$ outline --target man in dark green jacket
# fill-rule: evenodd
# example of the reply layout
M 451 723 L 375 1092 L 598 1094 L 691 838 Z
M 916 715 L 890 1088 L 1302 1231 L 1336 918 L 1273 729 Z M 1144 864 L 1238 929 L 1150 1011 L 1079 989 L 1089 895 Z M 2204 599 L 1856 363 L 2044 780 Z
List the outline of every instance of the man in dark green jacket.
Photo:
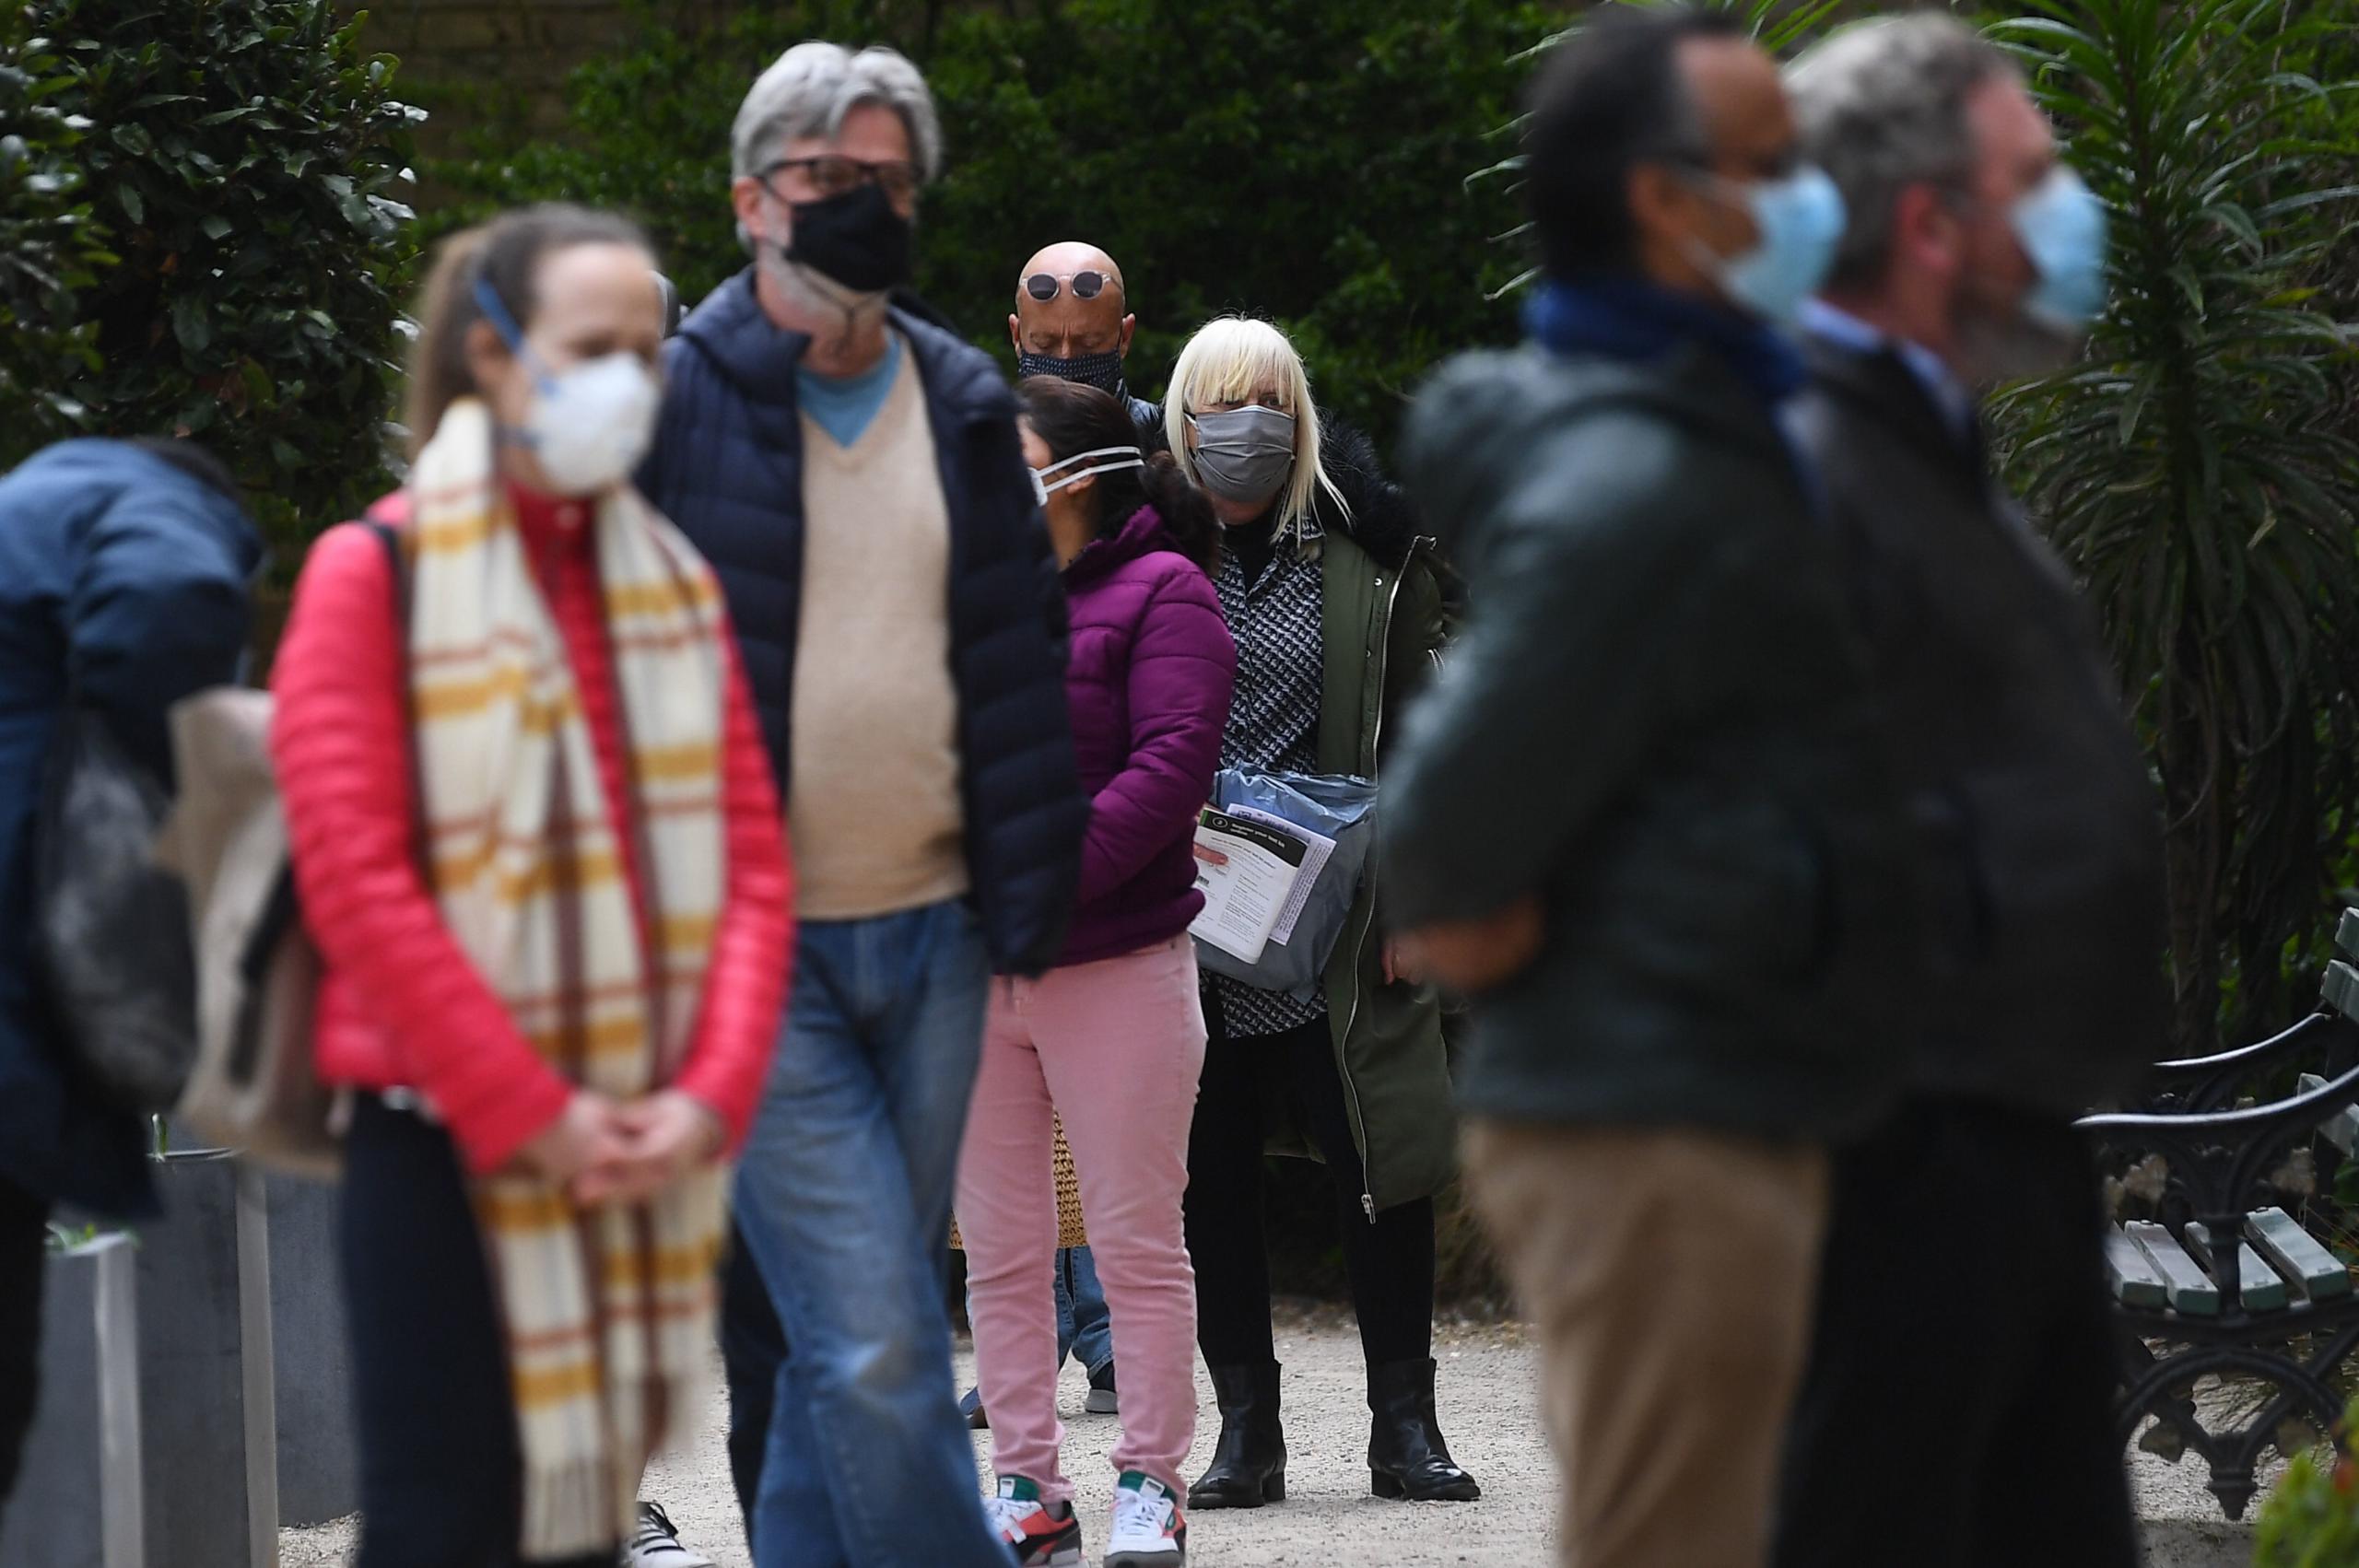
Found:
M 1837 547 L 1778 416 L 1803 372 L 1778 327 L 1822 279 L 1843 220 L 1830 183 L 1797 161 L 1795 130 L 1774 64 L 1718 14 L 1607 8 L 1560 49 L 1540 82 L 1524 147 L 1545 274 L 1525 348 L 1458 361 L 1422 397 L 1409 432 L 1406 476 L 1429 519 L 1454 533 L 1473 612 L 1449 666 L 1412 714 L 1390 781 L 1385 871 L 1391 917 L 1434 977 L 1475 994 L 1468 1174 L 1543 1339 L 1545 1410 L 1565 1478 L 1564 1559 L 1583 1568 L 1761 1562 L 1777 1455 L 1805 1357 L 1826 1210 L 1828 1147 L 1885 1109 L 1892 1074 L 1875 1041 L 1884 949 L 1900 923 L 1896 809 L 1877 755 L 1867 660 Z

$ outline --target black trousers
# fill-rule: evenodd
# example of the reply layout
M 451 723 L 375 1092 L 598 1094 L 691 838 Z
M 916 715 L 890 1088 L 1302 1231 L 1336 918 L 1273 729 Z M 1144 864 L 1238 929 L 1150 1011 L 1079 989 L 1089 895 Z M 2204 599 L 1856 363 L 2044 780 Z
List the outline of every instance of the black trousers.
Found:
M 1812 1363 L 1790 1433 L 1774 1560 L 1777 1568 L 1969 1568 L 2021 1559 L 2021 1530 L 2035 1520 L 2042 1561 L 2081 1568 L 2131 1568 L 2139 1561 L 2121 1452 L 2112 1421 L 2116 1357 L 2103 1275 L 2099 1179 L 2067 1122 L 1986 1106 L 1919 1106 L 1837 1160 Z
M 728 1252 L 722 1268 L 719 1336 L 730 1403 L 730 1426 L 725 1443 L 734 1483 L 751 1550 L 759 1486 L 780 1377 L 788 1352 L 784 1330 L 767 1287 L 734 1224 Z
M 19 1470 L 25 1441 L 35 1415 L 49 1202 L 0 1177 L 0 1514 L 4 1509 Z
M 1205 1007 L 1210 1036 L 1191 1138 L 1184 1227 L 1197 1281 L 1200 1348 L 1210 1366 L 1258 1364 L 1273 1359 L 1270 1274 L 1263 1216 L 1263 1082 L 1272 1073 L 1287 1086 L 1333 1182 L 1344 1258 L 1367 1361 L 1371 1366 L 1429 1357 L 1436 1267 L 1434 1204 L 1426 1198 L 1367 1215 L 1361 1201 L 1366 1187 L 1325 1018 L 1274 1036 L 1227 1037 L 1216 1000 L 1207 992 Z
M 419 1117 L 362 1096 L 346 1143 L 338 1239 L 352 1342 L 363 1525 L 356 1568 L 516 1568 L 522 1500 L 521 1459 L 505 1352 L 484 1244 L 470 1207 L 457 1154 L 447 1134 Z M 616 1552 L 575 1559 L 564 1568 L 613 1568 Z

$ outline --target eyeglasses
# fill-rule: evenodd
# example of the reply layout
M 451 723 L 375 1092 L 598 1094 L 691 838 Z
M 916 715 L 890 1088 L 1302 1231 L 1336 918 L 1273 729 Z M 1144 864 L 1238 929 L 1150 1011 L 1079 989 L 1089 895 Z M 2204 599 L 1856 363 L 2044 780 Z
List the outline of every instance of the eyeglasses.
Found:
M 1736 176 L 1721 172 L 1716 154 L 1685 149 L 1672 154 L 1665 159 L 1682 177 L 1726 190 L 1742 191 L 1753 182 L 1784 181 L 1798 172 L 1803 163 L 1799 147 L 1791 146 L 1755 161 Z
M 873 182 L 898 206 L 913 204 L 921 185 L 916 166 L 903 159 L 872 163 L 839 155 L 781 159 L 762 172 L 765 184 L 780 170 L 798 169 L 804 170 L 823 198 L 839 195 Z
M 1045 302 L 1056 299 L 1062 285 L 1069 282 L 1074 298 L 1086 300 L 1094 298 L 1109 287 L 1119 287 L 1106 275 L 1095 270 L 1083 270 L 1064 277 L 1043 272 L 1031 275 L 1025 279 L 1024 287 L 1031 298 Z

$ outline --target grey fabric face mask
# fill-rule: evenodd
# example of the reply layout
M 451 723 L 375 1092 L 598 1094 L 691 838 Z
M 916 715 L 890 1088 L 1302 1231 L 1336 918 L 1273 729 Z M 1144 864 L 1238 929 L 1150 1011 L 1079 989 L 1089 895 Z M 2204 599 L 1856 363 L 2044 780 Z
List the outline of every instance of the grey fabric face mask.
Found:
M 1293 415 L 1267 406 L 1253 404 L 1231 411 L 1207 413 L 1190 416 L 1199 437 L 1192 461 L 1206 490 L 1212 495 L 1233 502 L 1255 502 L 1273 497 L 1288 476 L 1295 460 L 1296 420 Z

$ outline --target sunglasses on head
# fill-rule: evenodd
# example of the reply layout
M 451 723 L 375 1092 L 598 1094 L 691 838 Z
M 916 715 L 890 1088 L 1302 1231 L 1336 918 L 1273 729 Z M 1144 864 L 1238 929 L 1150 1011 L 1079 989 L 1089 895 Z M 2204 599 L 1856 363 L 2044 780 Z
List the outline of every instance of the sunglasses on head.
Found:
M 1026 291 L 1036 300 L 1050 301 L 1057 298 L 1062 285 L 1069 281 L 1074 298 L 1084 300 L 1095 298 L 1111 284 L 1111 279 L 1097 270 L 1083 270 L 1063 278 L 1045 272 L 1030 275 L 1025 281 Z

